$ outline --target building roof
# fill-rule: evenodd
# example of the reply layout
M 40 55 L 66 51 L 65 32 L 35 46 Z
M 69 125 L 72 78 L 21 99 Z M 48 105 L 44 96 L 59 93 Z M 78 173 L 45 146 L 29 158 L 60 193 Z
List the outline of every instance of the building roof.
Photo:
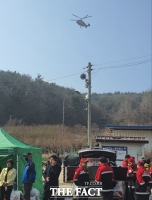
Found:
M 145 131 L 150 130 L 152 131 L 152 126 L 114 126 L 108 125 L 105 127 L 111 130 L 147 130 Z
M 117 136 L 96 136 L 96 142 L 118 142 L 133 143 L 149 143 L 149 140 L 147 138 L 143 137 L 133 137 Z

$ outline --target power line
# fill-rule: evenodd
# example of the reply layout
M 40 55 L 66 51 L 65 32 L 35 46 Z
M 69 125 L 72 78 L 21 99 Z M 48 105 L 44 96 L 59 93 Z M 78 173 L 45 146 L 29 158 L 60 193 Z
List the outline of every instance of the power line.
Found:
M 122 68 L 132 66 L 146 63 L 151 62 L 151 60 L 146 60 L 144 61 L 131 63 L 120 65 L 113 66 L 107 67 L 102 67 L 97 69 L 93 69 L 93 70 L 97 70 L 95 74 L 94 72 L 93 80 L 94 79 L 98 72 L 102 69 L 107 69 L 118 68 Z
M 152 55 L 144 55 L 146 56 L 142 56 L 131 58 L 126 59 L 122 60 L 114 61 L 105 63 L 92 65 L 92 66 L 96 66 L 110 63 L 119 62 L 127 60 L 130 60 L 139 58 L 151 56 Z M 84 68 L 80 68 L 76 70 L 71 70 L 73 71 L 65 72 L 57 75 L 61 75 L 73 72 L 79 71 L 85 68 L 87 67 L 84 67 Z M 53 78 L 53 80 L 54 80 L 54 79 Z
M 50 81 L 60 79 L 68 77 L 77 75 L 82 73 L 83 72 L 79 73 L 78 73 L 65 76 L 52 79 L 46 81 Z
M 80 73 L 78 73 L 65 76 L 56 78 L 49 80 L 47 80 L 44 82 L 51 81 L 59 79 L 66 78 L 72 76 L 79 75 L 77 74 L 82 74 L 82 72 Z M 2 86 L 1 85 L 0 90 L 11 87 L 16 85 L 17 86 L 28 82 L 23 82 L 21 83 L 15 83 L 10 85 L 4 86 Z
M 137 65 L 147 63 L 152 61 L 150 60 L 145 60 L 143 61 L 130 63 L 119 65 L 107 67 L 103 67 L 95 69 L 92 70 L 98 70 L 95 74 L 94 76 L 98 73 L 100 69 L 104 69 L 117 68 L 127 67 Z M 61 79 L 77 75 L 82 73 L 82 70 L 81 73 L 77 73 L 64 76 L 55 78 L 53 79 L 47 80 L 44 82 L 51 81 Z M 23 82 L 21 83 L 17 83 L 5 86 L 1 86 L 0 89 L 6 88 L 7 86 L 7 88 L 13 86 L 14 85 L 18 85 L 23 84 L 28 82 Z
M 92 65 L 93 66 L 97 66 L 110 63 L 119 62 L 127 60 L 130 60 L 140 58 L 151 56 L 152 55 L 144 55 L 146 56 L 142 56 L 131 58 L 126 59 L 122 60 L 114 61 L 105 63 Z M 76 70 L 71 70 L 73 71 L 65 72 L 57 75 L 61 75 L 73 72 L 78 71 L 79 71 L 86 68 L 85 66 L 84 68 L 80 68 Z M 53 80 L 55 80 L 54 78 Z M 70 76 L 71 76 L 71 75 L 70 74 Z M 57 77 L 57 79 L 58 79 L 58 78 Z M 52 79 L 51 78 L 51 80 L 52 80 Z M 49 80 L 48 79 L 48 81 L 49 81 Z
M 97 66 L 101 65 L 106 64 L 117 62 L 123 62 L 121 61 L 131 60 L 139 58 L 147 57 L 152 56 L 152 55 L 147 55 L 143 56 L 137 57 L 126 59 L 115 61 L 108 62 L 99 64 L 95 64 L 92 66 Z
M 143 61 L 130 63 L 118 65 L 107 67 L 103 67 L 95 69 L 93 70 L 104 69 L 115 68 L 119 68 L 131 66 L 142 64 L 147 63 L 152 61 L 151 59 L 149 60 L 145 60 Z
M 72 73 L 78 71 L 82 71 L 84 69 L 82 68 L 75 70 L 67 72 L 65 72 L 57 75 L 64 75 L 62 74 Z
M 100 70 L 99 68 L 94 74 L 93 72 L 92 81 L 94 79 L 97 74 Z
M 136 62 L 125 64 L 119 65 L 107 67 L 102 67 L 94 70 L 98 70 L 98 72 L 95 73 L 98 73 L 101 68 L 102 69 L 115 68 L 120 68 L 125 67 L 137 65 L 149 62 L 151 62 L 151 60 L 145 60 L 140 62 Z M 46 81 L 51 81 L 60 79 L 65 78 L 72 76 L 74 76 L 82 73 L 83 72 L 79 73 L 78 73 L 65 76 L 52 79 Z
M 98 70 L 99 71 L 101 69 L 118 68 L 119 68 L 131 66 L 137 65 L 149 62 L 151 62 L 151 60 L 143 60 L 145 61 L 137 62 L 130 63 L 119 65 L 107 67 L 103 67 L 96 69 L 92 69 L 94 70 Z M 75 73 L 77 74 L 73 74 L 61 77 L 56 78 L 49 80 L 46 81 L 50 81 L 64 78 L 72 76 L 79 74 L 82 74 L 80 73 Z M 92 66 L 94 66 L 93 64 Z
M 110 63 L 119 62 L 127 60 L 130 60 L 144 57 L 150 56 L 152 55 L 144 55 L 146 56 L 142 56 L 131 58 L 126 59 L 122 60 L 114 61 L 100 64 L 93 65 L 91 66 L 96 66 Z M 73 71 L 65 72 L 57 75 L 61 75 L 73 72 L 82 70 L 87 67 L 83 67 L 85 68 L 80 68 L 76 70 L 71 70 Z M 56 79 L 52 79 L 50 80 L 54 80 Z M 47 81 L 49 81 L 48 79 Z M 71 75 L 70 74 L 70 76 L 71 76 Z M 58 78 L 57 77 L 57 79 L 58 79 Z

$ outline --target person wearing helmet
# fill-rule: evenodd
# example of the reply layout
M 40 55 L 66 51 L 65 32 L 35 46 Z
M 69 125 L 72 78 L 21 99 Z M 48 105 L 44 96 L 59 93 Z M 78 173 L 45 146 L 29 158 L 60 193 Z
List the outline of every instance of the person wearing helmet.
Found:
M 81 158 L 80 163 L 80 165 L 75 171 L 73 179 L 75 184 L 76 185 L 81 188 L 83 189 L 84 187 L 88 188 L 87 187 L 86 183 L 89 183 L 89 175 L 87 165 L 88 160 L 85 158 Z M 86 197 L 80 197 L 77 199 L 81 200 L 83 199 L 87 200 L 89 198 L 85 196 Z

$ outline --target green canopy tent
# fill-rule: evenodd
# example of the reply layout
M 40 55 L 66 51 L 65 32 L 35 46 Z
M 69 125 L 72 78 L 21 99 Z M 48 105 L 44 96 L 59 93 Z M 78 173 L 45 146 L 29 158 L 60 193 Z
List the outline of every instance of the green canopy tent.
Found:
M 23 154 L 28 152 L 32 153 L 32 159 L 35 164 L 36 172 L 36 180 L 32 187 L 34 187 L 40 191 L 41 197 L 42 197 L 43 188 L 42 177 L 42 149 L 38 147 L 29 145 L 21 142 L 10 135 L 2 129 L 0 127 L 0 167 L 1 169 L 5 167 L 6 167 L 6 163 L 7 159 L 12 158 L 15 164 L 14 167 L 16 168 L 17 172 L 16 182 L 17 184 L 17 190 L 22 190 L 23 186 L 22 185 L 22 175 L 24 168 L 25 162 L 26 162 L 23 156 Z

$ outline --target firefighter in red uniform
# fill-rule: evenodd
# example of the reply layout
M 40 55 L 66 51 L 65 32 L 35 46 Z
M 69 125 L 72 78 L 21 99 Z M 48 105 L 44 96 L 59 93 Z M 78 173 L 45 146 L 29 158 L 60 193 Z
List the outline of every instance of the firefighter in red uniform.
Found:
M 114 183 L 113 181 L 114 177 L 114 173 L 112 167 L 108 165 L 107 160 L 104 156 L 101 156 L 99 159 L 100 165 L 97 170 L 95 177 L 95 181 L 100 182 L 102 182 L 102 196 L 103 200 L 112 200 L 113 198 L 113 193 Z
M 149 168 L 149 172 L 151 177 L 149 182 L 149 186 L 151 190 L 152 188 L 152 165 L 150 165 Z
M 128 194 L 129 200 L 135 200 L 135 196 L 134 194 L 135 190 L 136 174 L 137 167 L 135 161 L 133 157 L 130 157 L 128 160 L 128 167 L 127 176 L 129 180 L 128 181 Z
M 80 162 L 80 166 L 75 170 L 75 173 L 73 178 L 75 185 L 76 185 L 81 188 L 82 188 L 82 191 L 85 186 L 86 190 L 88 186 L 87 186 L 89 183 L 89 175 L 87 167 L 87 162 L 88 162 L 86 158 L 81 158 Z M 78 200 L 83 200 L 81 199 L 85 200 L 83 199 L 87 200 L 89 198 L 85 196 L 86 197 L 79 197 Z
M 122 167 L 128 167 L 128 160 L 130 157 L 130 155 L 128 154 L 124 157 L 126 158 L 122 161 L 121 166 Z M 128 181 L 125 181 L 125 199 L 128 200 L 129 200 L 128 197 L 128 191 L 129 193 L 128 188 Z
M 127 154 L 125 157 L 126 158 L 122 161 L 121 166 L 124 167 L 128 167 L 128 160 L 130 157 L 131 156 Z
M 139 160 L 137 164 L 137 169 L 138 167 L 136 174 L 136 179 L 135 192 L 136 200 L 149 200 L 150 191 L 149 184 L 150 179 L 150 175 L 149 171 L 146 170 L 144 166 L 144 164 L 145 164 L 143 160 Z

